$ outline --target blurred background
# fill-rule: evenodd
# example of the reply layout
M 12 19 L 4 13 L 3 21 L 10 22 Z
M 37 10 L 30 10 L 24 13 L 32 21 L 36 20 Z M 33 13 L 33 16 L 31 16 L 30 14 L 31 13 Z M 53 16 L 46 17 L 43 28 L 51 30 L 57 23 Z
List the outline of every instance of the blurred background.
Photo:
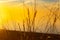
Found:
M 8 30 L 12 30 L 21 31 L 19 30 L 24 31 L 28 31 L 29 28 L 32 32 L 34 30 L 36 32 L 47 33 L 45 32 L 50 33 L 55 33 L 59 34 L 60 32 L 60 10 L 59 12 L 60 8 L 60 1 L 58 0 L 0 0 L 0 29 Z M 34 17 L 34 15 L 35 15 L 35 16 Z

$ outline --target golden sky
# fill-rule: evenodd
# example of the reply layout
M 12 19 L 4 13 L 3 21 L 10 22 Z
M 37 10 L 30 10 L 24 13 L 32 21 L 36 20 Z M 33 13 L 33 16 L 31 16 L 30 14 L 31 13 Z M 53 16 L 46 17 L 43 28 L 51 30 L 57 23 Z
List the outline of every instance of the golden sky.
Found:
M 3 2 L 4 1 L 0 2 L 0 25 L 1 25 L 0 29 L 3 29 L 4 28 L 3 26 L 10 26 L 8 27 L 10 30 L 14 30 L 13 24 L 15 21 L 16 23 L 20 23 L 20 25 L 22 25 L 23 20 L 26 20 L 27 17 L 27 14 L 28 12 L 27 12 L 27 8 L 29 8 L 29 12 L 30 12 L 30 17 L 32 21 L 33 15 L 34 14 L 34 5 L 28 5 L 30 1 L 23 2 L 25 3 L 25 5 L 23 5 L 23 3 L 18 3 L 18 2 Z M 46 26 L 46 24 L 50 16 L 47 15 L 51 14 L 49 9 L 51 9 L 53 7 L 54 8 L 56 7 L 57 8 L 57 4 L 53 5 L 54 3 L 49 3 L 47 4 L 47 3 L 44 3 L 42 2 L 42 3 L 38 3 L 38 4 L 36 8 L 37 9 L 37 15 L 36 15 L 36 19 L 35 19 L 35 26 L 37 26 L 35 28 L 37 27 L 38 29 L 36 29 L 38 31 L 40 29 L 41 30 L 43 29 L 43 31 L 45 30 L 44 28 L 45 28 L 44 26 Z M 59 19 L 58 18 L 56 23 L 57 28 L 60 28 L 59 26 L 60 26 L 59 23 L 60 23 Z M 54 16 L 51 16 L 51 19 L 50 21 L 52 26 L 53 20 L 54 19 Z M 60 15 L 59 13 L 60 13 L 59 11 L 57 15 Z M 42 25 L 42 28 L 38 27 Z M 19 30 L 19 28 L 17 27 L 17 30 Z M 47 8 L 44 7 L 44 5 L 45 5 Z M 22 26 L 21 28 L 23 28 Z M 43 4 L 45 4 L 43 5 Z M 43 18 L 41 19 L 41 18 Z M 31 1 L 32 1 L 32 0 Z M 54 9 L 53 10 L 54 10 Z M 17 26 L 17 25 L 16 26 Z M 6 29 L 7 29 L 7 28 Z M 59 29 L 58 29 L 59 30 Z

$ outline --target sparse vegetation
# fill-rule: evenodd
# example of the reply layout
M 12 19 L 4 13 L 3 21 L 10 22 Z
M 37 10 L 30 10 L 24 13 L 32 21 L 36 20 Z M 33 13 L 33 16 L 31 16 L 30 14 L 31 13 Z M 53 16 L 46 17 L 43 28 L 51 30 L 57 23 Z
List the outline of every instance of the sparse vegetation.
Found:
M 19 38 L 20 37 L 20 39 L 17 39 L 20 40 L 21 39 L 21 40 L 25 40 L 26 39 L 26 40 L 32 40 L 32 39 L 35 39 L 33 37 L 31 37 L 32 34 L 34 34 L 36 32 L 36 29 L 39 29 L 37 28 L 35 29 L 35 20 L 37 15 L 37 10 L 36 10 L 36 0 L 34 1 L 35 2 L 35 4 L 34 4 L 34 9 L 35 10 L 34 13 L 33 13 L 34 15 L 33 15 L 33 18 L 31 22 L 31 18 L 30 18 L 30 11 L 29 8 L 27 8 L 27 15 L 28 17 L 26 18 L 26 20 L 25 20 L 24 19 L 22 20 L 23 21 L 22 27 L 23 26 L 23 32 L 19 23 L 15 23 L 13 25 L 15 29 L 15 32 L 17 28 L 16 27 L 19 27 L 19 32 L 20 32 L 20 34 L 17 34 Z M 57 29 L 56 28 L 55 24 L 56 24 L 56 22 L 58 18 L 60 20 L 58 16 L 57 13 L 59 11 L 59 7 L 57 8 L 52 7 L 51 9 L 47 8 L 47 6 L 44 5 L 45 8 L 48 9 L 50 13 L 49 13 L 49 15 L 47 15 L 48 19 L 46 25 L 45 25 L 45 30 L 44 30 L 46 33 L 49 33 L 50 32 L 50 33 L 58 33 Z M 53 22 L 51 23 L 51 17 L 53 17 Z M 39 21 L 42 23 L 42 21 L 40 21 L 42 18 L 45 18 L 45 16 L 42 17 Z M 41 30 L 39 28 L 40 32 L 42 32 L 42 30 Z M 6 30 L 5 26 L 3 26 L 4 28 Z M 26 27 L 27 27 L 27 32 L 26 32 Z M 39 27 L 42 27 L 40 24 Z M 7 36 L 9 33 L 6 31 L 7 32 Z M 23 5 L 25 5 L 23 1 Z M 42 36 L 44 36 L 45 34 L 42 35 L 41 33 Z M 30 39 L 30 36 L 32 39 Z M 53 5 L 55 5 L 54 3 Z M 46 40 L 48 40 L 47 38 Z M 15 26 L 18 25 L 18 26 Z M 25 23 L 25 22 L 27 22 Z M 26 34 L 26 33 L 28 33 Z M 22 34 L 24 34 L 22 35 Z M 39 38 L 39 39 L 41 39 Z M 59 5 L 58 5 L 59 6 Z M 44 19 L 43 19 L 44 20 Z M 43 24 L 42 24 L 43 25 Z M 8 28 L 8 27 L 7 27 Z M 34 35 L 33 35 L 34 36 Z M 38 39 L 38 38 L 37 38 Z
M 49 30 L 52 31 L 56 29 L 55 23 L 56 24 L 56 22 L 58 18 L 60 20 L 60 18 L 58 16 L 56 12 L 59 11 L 59 7 L 57 8 L 53 6 L 51 9 L 46 6 L 46 5 L 43 4 L 42 2 L 43 6 L 44 6 L 44 8 L 46 8 L 47 10 L 49 10 L 50 13 L 48 13 L 48 15 L 43 16 L 39 21 L 39 22 L 43 22 L 40 20 L 43 19 L 44 20 L 45 19 L 45 16 L 47 16 L 48 17 L 47 23 L 46 23 L 45 30 L 44 30 L 47 33 L 49 32 Z M 33 13 L 34 15 L 33 15 L 33 18 L 31 22 L 31 18 L 30 18 L 30 9 L 29 8 L 26 8 L 27 9 L 27 15 L 29 16 L 26 18 L 26 20 L 23 20 L 23 30 L 25 32 L 26 31 L 26 27 L 29 27 L 27 29 L 28 32 L 36 32 L 36 29 L 38 29 L 38 28 L 35 29 L 35 20 L 37 15 L 37 12 L 39 12 L 36 10 L 36 0 L 34 0 L 35 3 L 34 3 L 34 13 Z M 16 23 L 12 25 L 13 25 L 16 31 L 16 27 L 15 28 L 16 24 L 18 25 L 20 31 L 23 31 L 21 30 L 21 27 L 19 23 Z M 51 19 L 52 17 L 55 17 L 53 18 L 53 24 L 51 24 Z M 43 27 L 40 25 L 41 23 L 38 23 L 39 24 L 39 27 Z M 24 0 L 23 0 L 23 4 L 25 7 Z M 41 33 L 43 31 L 39 29 Z M 58 6 L 59 6 L 59 2 L 58 2 Z M 56 3 L 53 4 L 54 6 Z M 48 28 L 49 25 L 51 26 Z M 57 30 L 56 31 L 58 33 Z M 27 25 L 27 26 L 24 26 Z M 27 22 L 25 23 L 25 22 Z M 42 25 L 44 25 L 42 24 Z M 7 27 L 7 28 L 9 28 Z M 58 0 L 59 1 L 59 0 Z M 43 18 L 44 18 L 44 19 Z M 5 28 L 6 29 L 6 28 Z M 51 29 L 52 28 L 52 29 Z

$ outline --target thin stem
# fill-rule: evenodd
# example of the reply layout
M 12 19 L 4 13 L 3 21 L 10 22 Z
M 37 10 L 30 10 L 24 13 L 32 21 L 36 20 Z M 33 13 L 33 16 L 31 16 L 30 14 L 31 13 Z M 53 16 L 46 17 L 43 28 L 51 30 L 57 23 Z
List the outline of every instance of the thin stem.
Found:
M 20 24 L 18 22 L 18 26 L 21 32 Z
M 23 19 L 23 29 L 25 33 L 25 21 Z

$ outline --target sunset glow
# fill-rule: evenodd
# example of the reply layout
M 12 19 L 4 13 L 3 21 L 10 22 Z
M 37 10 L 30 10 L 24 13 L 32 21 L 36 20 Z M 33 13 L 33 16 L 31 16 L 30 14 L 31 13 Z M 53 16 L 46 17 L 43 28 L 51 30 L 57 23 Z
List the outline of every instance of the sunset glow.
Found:
M 28 9 L 29 9 L 29 12 L 30 13 L 29 16 L 30 16 L 30 19 L 32 21 L 33 20 L 34 12 L 35 11 L 34 8 L 35 5 L 34 5 L 34 0 L 26 0 L 24 1 L 24 5 L 22 1 L 14 0 L 13 1 L 12 0 L 0 1 L 0 23 L 2 26 L 0 28 L 2 28 L 3 29 L 4 27 L 2 27 L 7 25 L 9 29 L 6 28 L 8 30 L 15 30 L 13 26 L 15 25 L 13 23 L 16 23 L 16 26 L 18 26 L 17 23 L 19 23 L 21 25 L 21 28 L 23 30 L 23 27 L 22 26 L 23 26 L 22 24 L 23 24 L 23 20 L 25 21 L 25 24 L 28 17 Z M 51 1 L 48 1 L 46 2 L 46 0 L 44 1 L 44 0 L 37 0 L 36 9 L 37 10 L 36 18 L 35 18 L 35 28 L 37 32 L 39 32 L 39 30 L 42 30 L 44 32 L 45 29 L 44 28 L 45 28 L 46 24 L 50 17 L 51 18 L 49 22 L 51 23 L 52 26 L 54 20 L 54 16 L 52 12 L 50 13 L 50 10 L 53 10 L 53 11 L 56 10 L 54 8 L 56 8 L 57 9 L 58 8 L 58 5 L 57 5 L 58 4 L 57 1 L 54 2 L 52 2 L 52 0 Z M 57 19 L 56 24 L 58 30 L 60 30 L 58 28 L 60 28 L 60 27 L 59 27 L 60 25 L 59 25 L 59 22 L 60 22 L 59 18 Z M 59 11 L 57 11 L 57 17 L 60 15 L 59 13 L 60 13 Z M 19 28 L 17 27 L 17 29 L 16 30 L 19 30 Z M 42 28 L 39 27 L 42 26 Z M 44 6 L 44 5 L 46 5 Z M 56 3 L 55 2 L 56 2 Z M 51 9 L 52 8 L 52 9 Z M 53 15 L 53 16 L 52 15 Z M 48 24 L 49 25 L 49 24 Z M 26 26 L 26 25 L 25 25 Z M 49 27 L 48 27 L 49 28 Z M 38 28 L 38 29 L 37 29 Z M 43 30 L 42 29 L 43 29 Z

